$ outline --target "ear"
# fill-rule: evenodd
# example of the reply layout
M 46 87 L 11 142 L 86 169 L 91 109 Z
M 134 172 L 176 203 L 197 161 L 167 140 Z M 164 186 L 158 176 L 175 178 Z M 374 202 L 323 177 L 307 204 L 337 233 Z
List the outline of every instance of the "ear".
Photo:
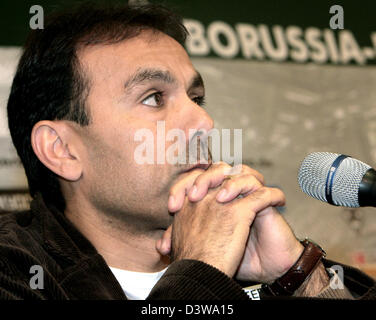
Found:
M 62 121 L 48 121 L 44 120 L 35 124 L 32 131 L 31 138 L 32 147 L 39 160 L 48 168 L 56 174 L 69 181 L 76 181 L 82 176 L 82 164 L 75 145 L 75 136 L 69 127 Z

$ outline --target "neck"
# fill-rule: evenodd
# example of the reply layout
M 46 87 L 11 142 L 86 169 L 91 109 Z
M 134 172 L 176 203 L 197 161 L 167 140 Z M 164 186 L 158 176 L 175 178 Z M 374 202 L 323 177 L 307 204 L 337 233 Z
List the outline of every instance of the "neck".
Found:
M 143 234 L 133 233 L 125 226 L 121 222 L 112 220 L 108 218 L 102 213 L 98 213 L 79 202 L 80 206 L 76 206 L 72 203 L 67 204 L 65 215 L 75 226 L 93 245 L 109 266 L 130 271 L 145 272 L 156 272 L 161 270 L 168 266 L 169 259 L 160 255 L 156 249 L 156 241 L 163 235 L 163 230 L 158 230 L 147 232 Z

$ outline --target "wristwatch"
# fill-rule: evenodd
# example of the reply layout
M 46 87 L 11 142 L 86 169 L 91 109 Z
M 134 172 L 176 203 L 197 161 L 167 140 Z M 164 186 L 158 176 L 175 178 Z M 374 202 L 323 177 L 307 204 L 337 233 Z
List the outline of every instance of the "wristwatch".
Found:
M 309 278 L 320 262 L 322 258 L 326 256 L 325 252 L 319 245 L 307 238 L 301 242 L 304 247 L 303 253 L 301 255 L 294 265 L 281 277 L 276 280 L 270 285 L 264 285 L 262 289 L 267 293 L 271 294 L 275 296 L 289 296 L 293 295 L 296 290 L 300 287 L 307 278 Z

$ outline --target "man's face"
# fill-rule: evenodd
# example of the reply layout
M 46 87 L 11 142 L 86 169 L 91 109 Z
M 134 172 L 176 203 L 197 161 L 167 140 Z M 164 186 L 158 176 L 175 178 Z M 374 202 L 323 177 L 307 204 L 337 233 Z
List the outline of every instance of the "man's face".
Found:
M 83 165 L 83 173 L 78 189 L 89 202 L 111 222 L 123 221 L 134 232 L 168 228 L 172 221 L 167 209 L 169 190 L 176 178 L 193 164 L 172 164 L 167 161 L 157 164 L 158 147 L 166 150 L 173 142 L 166 141 L 164 146 L 157 143 L 157 121 L 164 121 L 166 135 L 170 129 L 182 129 L 186 138 L 183 144 L 188 145 L 193 130 L 211 130 L 213 121 L 202 107 L 197 104 L 204 95 L 204 88 L 201 78 L 193 66 L 183 47 L 170 37 L 162 33 L 154 34 L 150 31 L 144 31 L 138 36 L 117 44 L 88 47 L 79 52 L 79 58 L 85 72 L 91 83 L 87 104 L 88 111 L 92 122 L 89 126 L 78 129 L 82 140 L 81 149 Z M 143 141 L 135 141 L 135 133 L 141 129 L 146 129 L 153 133 L 154 157 L 153 164 L 138 164 L 135 160 L 135 150 Z

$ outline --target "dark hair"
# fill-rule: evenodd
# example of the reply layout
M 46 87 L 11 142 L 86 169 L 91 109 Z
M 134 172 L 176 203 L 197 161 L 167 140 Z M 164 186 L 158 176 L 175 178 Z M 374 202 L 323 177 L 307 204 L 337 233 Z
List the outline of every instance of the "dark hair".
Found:
M 28 181 L 30 194 L 34 198 L 39 191 L 42 195 L 45 201 L 53 204 L 59 208 L 64 210 L 65 203 L 57 176 L 40 162 L 32 150 L 31 141 L 31 132 L 34 125 L 40 120 L 68 120 L 76 122 L 82 126 L 90 125 L 90 117 L 85 106 L 85 102 L 88 95 L 90 82 L 86 77 L 80 66 L 76 53 L 78 48 L 102 43 L 107 44 L 116 43 L 138 35 L 144 30 L 149 29 L 162 32 L 172 37 L 181 44 L 186 40 L 187 32 L 179 16 L 162 6 L 149 4 L 140 6 L 122 5 L 101 5 L 93 3 L 80 4 L 77 8 L 53 14 L 46 18 L 44 29 L 31 31 L 26 41 L 23 52 L 12 85 L 7 107 L 9 128 L 14 145 L 23 164 Z

